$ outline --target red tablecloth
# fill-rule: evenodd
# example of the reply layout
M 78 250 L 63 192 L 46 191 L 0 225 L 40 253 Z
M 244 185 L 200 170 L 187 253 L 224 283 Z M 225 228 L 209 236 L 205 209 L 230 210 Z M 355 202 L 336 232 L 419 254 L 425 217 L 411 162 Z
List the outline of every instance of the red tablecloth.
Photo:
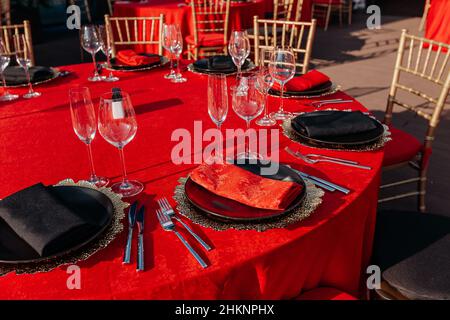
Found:
M 426 22 L 426 28 L 425 37 L 429 39 L 445 43 L 450 44 L 450 1 L 446 0 L 431 0 L 431 6 L 429 10 Z
M 76 85 L 89 86 L 97 108 L 99 95 L 115 86 L 119 86 L 131 94 L 139 126 L 136 137 L 125 149 L 126 162 L 131 178 L 145 182 L 145 192 L 138 197 L 147 205 L 145 240 L 147 271 L 136 274 L 135 265 L 122 266 L 122 257 L 126 234 L 122 233 L 105 249 L 79 264 L 81 271 L 81 290 L 68 290 L 66 267 L 61 267 L 50 272 L 30 275 L 16 275 L 11 273 L 0 278 L 0 299 L 159 299 L 248 298 L 267 299 L 294 298 L 304 291 L 320 286 L 332 287 L 356 296 L 361 286 L 361 276 L 370 257 L 377 202 L 377 196 L 383 151 L 361 152 L 344 152 L 320 150 L 320 153 L 354 159 L 374 169 L 369 171 L 343 166 L 325 164 L 307 165 L 281 151 L 281 160 L 305 171 L 341 184 L 352 190 L 350 194 L 326 193 L 320 206 L 308 219 L 283 229 L 273 229 L 265 232 L 228 230 L 220 232 L 194 225 L 191 226 L 216 248 L 206 254 L 200 246 L 194 245 L 211 265 L 203 271 L 174 235 L 163 231 L 158 224 L 154 211 L 157 206 L 154 199 L 161 196 L 171 197 L 178 179 L 185 176 L 195 165 L 174 165 L 171 161 L 171 149 L 176 143 L 170 141 L 171 133 L 178 128 L 185 128 L 192 131 L 194 120 L 202 120 L 204 129 L 214 127 L 207 114 L 206 77 L 186 72 L 188 83 L 174 84 L 162 79 L 168 69 L 139 73 L 120 73 L 121 80 L 116 83 L 89 83 L 86 79 L 93 69 L 90 64 L 63 67 L 75 73 L 65 78 L 35 87 L 43 94 L 39 98 L 0 104 L 0 143 L 1 149 L 0 174 L 0 198 L 40 181 L 46 184 L 53 184 L 66 178 L 82 179 L 88 176 L 88 160 L 84 144 L 75 136 L 72 128 L 68 100 L 68 89 Z M 118 151 L 97 135 L 93 143 L 94 157 L 97 173 L 118 181 L 121 173 Z M 230 109 L 224 128 L 245 128 L 245 122 Z M 311 110 L 294 100 L 287 100 L 286 108 L 292 110 Z M 279 106 L 277 100 L 271 99 L 271 109 Z M 282 147 L 292 142 L 282 136 Z M 362 111 L 363 106 L 356 102 L 351 106 Z M 330 97 L 348 97 L 343 93 L 337 93 Z M 137 250 L 133 243 L 133 258 Z M 303 152 L 312 151 L 303 146 Z M 23 93 L 25 89 L 12 91 Z

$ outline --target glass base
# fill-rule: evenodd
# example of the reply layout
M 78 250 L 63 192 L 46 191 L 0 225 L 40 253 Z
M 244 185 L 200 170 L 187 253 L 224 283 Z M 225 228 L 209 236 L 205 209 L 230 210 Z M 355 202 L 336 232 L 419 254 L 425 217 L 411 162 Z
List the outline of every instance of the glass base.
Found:
M 104 78 L 104 81 L 107 82 L 114 82 L 119 81 L 119 78 L 115 76 L 111 75 L 107 76 L 109 77 Z
M 273 119 L 272 119 L 268 116 L 264 116 L 264 117 L 257 120 L 256 123 L 257 125 L 262 126 L 272 126 L 276 124 L 277 122 Z
M 100 188 L 101 187 L 107 186 L 109 183 L 109 179 L 105 177 L 102 177 L 96 176 L 92 178 L 87 181 L 90 182 L 90 183 L 95 185 L 95 186 Z
M 289 119 L 293 117 L 293 114 L 289 112 L 285 111 L 280 111 L 279 109 L 279 111 L 271 113 L 269 117 L 275 120 L 284 120 Z
M 41 93 L 37 92 L 30 92 L 24 95 L 22 96 L 27 99 L 34 98 L 41 96 Z
M 142 192 L 144 188 L 143 184 L 138 181 L 132 180 L 128 180 L 125 182 L 119 182 L 112 185 L 111 188 L 113 192 L 120 194 L 124 197 L 131 197 L 136 195 Z
M 176 83 L 182 83 L 187 81 L 186 77 L 185 79 L 180 73 L 180 75 L 176 75 L 171 81 L 171 82 Z
M 1 96 L 0 97 L 0 101 L 11 101 L 19 98 L 19 95 L 15 94 L 12 94 L 9 93 L 5 94 Z
M 174 79 L 176 76 L 175 72 L 171 72 L 165 75 L 164 76 L 165 79 Z
M 89 76 L 88 81 L 95 82 L 102 81 L 106 78 L 98 75 L 95 76 L 90 77 Z

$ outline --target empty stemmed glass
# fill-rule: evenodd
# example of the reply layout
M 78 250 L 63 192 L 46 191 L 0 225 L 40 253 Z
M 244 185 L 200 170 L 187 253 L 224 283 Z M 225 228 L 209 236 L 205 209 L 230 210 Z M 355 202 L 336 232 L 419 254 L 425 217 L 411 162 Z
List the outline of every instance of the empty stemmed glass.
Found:
M 80 33 L 80 39 L 81 45 L 85 51 L 91 54 L 93 62 L 94 68 L 94 72 L 93 76 L 88 78 L 88 80 L 94 82 L 98 81 L 102 81 L 104 78 L 99 75 L 98 71 L 95 57 L 96 53 L 100 50 L 102 46 L 102 42 L 100 37 L 98 33 L 97 27 L 94 25 L 86 25 L 82 27 Z
M 130 197 L 139 194 L 144 188 L 143 184 L 138 181 L 128 179 L 125 164 L 123 148 L 135 137 L 137 130 L 137 123 L 135 114 L 130 97 L 127 93 L 123 92 L 118 88 L 113 88 L 111 92 L 103 94 L 100 98 L 100 103 L 98 117 L 98 128 L 102 137 L 108 142 L 119 149 L 122 166 L 123 176 L 122 182 L 115 183 L 111 187 L 113 191 L 125 197 Z
M 222 124 L 226 119 L 228 112 L 228 99 L 227 84 L 226 75 L 222 74 L 216 74 L 214 75 L 208 75 L 208 86 L 207 90 L 208 104 L 208 113 L 211 119 L 216 125 L 219 131 Z M 218 142 L 219 146 L 219 150 L 222 150 L 223 141 L 222 139 Z M 223 158 L 216 154 L 214 158 L 215 159 L 223 160 L 221 159 Z
M 273 85 L 274 81 L 272 76 L 269 71 L 268 67 L 264 65 L 264 63 L 266 56 L 269 51 L 262 49 L 260 54 L 261 59 L 259 69 L 256 76 L 257 78 L 257 87 L 262 93 L 264 97 L 263 101 L 264 107 L 264 116 L 256 121 L 257 124 L 261 126 L 272 126 L 276 124 L 275 120 L 269 117 L 268 110 L 268 92 Z
M 110 36 L 109 36 L 106 28 L 104 25 L 100 25 L 99 27 L 98 25 L 98 34 L 100 35 L 101 43 L 101 49 L 102 51 L 105 55 L 107 59 L 107 66 L 110 70 L 111 69 L 111 65 L 110 61 L 112 53 L 112 48 Z M 108 77 L 103 78 L 104 81 L 110 82 L 114 82 L 119 80 L 119 78 L 118 77 L 113 75 L 112 71 L 111 70 L 108 76 Z
M 251 76 L 246 78 L 247 87 L 244 89 L 236 87 L 237 86 L 231 88 L 232 96 L 232 107 L 236 114 L 240 117 L 246 121 L 247 127 L 247 133 L 250 128 L 250 124 L 253 119 L 257 117 L 262 113 L 264 106 L 261 102 L 261 93 L 256 89 L 257 84 L 257 80 L 255 76 Z M 250 151 L 247 142 L 245 144 L 245 152 L 237 155 L 238 159 L 259 159 L 262 157 L 256 153 Z
M 273 50 L 269 64 L 269 71 L 274 80 L 279 83 L 281 88 L 280 95 L 280 101 L 281 99 L 279 110 L 270 114 L 271 118 L 277 120 L 284 120 L 292 117 L 292 113 L 288 112 L 284 110 L 284 102 L 283 98 L 284 92 L 284 87 L 286 83 L 294 77 L 296 69 L 295 62 L 295 56 L 292 49 L 284 47 L 278 47 Z
M 32 53 L 30 46 L 26 40 L 24 35 L 14 35 L 14 41 L 16 54 L 16 58 L 17 62 L 24 70 L 26 74 L 29 88 L 28 93 L 22 96 L 27 99 L 32 98 L 38 97 L 42 94 L 34 91 L 32 86 L 30 72 L 30 68 L 32 65 L 32 61 L 31 59 Z
M 169 51 L 170 67 L 170 72 L 163 77 L 166 79 L 171 79 L 175 78 L 176 74 L 174 69 L 173 66 L 173 54 L 171 49 L 171 45 L 173 40 L 173 38 L 176 32 L 176 28 L 175 25 L 171 24 L 164 24 L 163 26 L 162 35 L 163 39 L 162 44 L 165 50 Z
M 97 176 L 95 172 L 91 146 L 91 144 L 96 134 L 97 124 L 93 105 L 90 94 L 89 89 L 85 87 L 78 87 L 69 89 L 70 107 L 73 128 L 75 133 L 81 141 L 86 143 L 89 160 L 90 176 L 88 181 L 98 187 L 102 187 L 107 185 L 109 181 L 107 178 Z
M 178 25 L 174 25 L 173 27 L 174 29 L 173 33 L 174 33 L 171 44 L 171 51 L 175 56 L 177 60 L 177 70 L 176 74 L 174 78 L 172 78 L 171 82 L 178 83 L 185 82 L 188 80 L 182 76 L 180 69 L 180 57 L 183 50 L 183 38 L 181 32 L 181 31 Z
M 0 39 L 0 71 L 2 79 L 3 86 L 4 88 L 4 92 L 2 96 L 0 96 L 0 101 L 9 101 L 14 100 L 18 98 L 18 95 L 9 93 L 6 84 L 5 75 L 4 77 L 4 72 L 8 66 L 11 60 L 10 52 L 9 54 L 6 49 L 6 48 L 2 39 Z
M 241 71 L 242 67 L 250 53 L 250 41 L 248 35 L 246 31 L 233 31 L 230 38 L 228 46 L 228 50 L 230 55 L 231 55 L 232 59 L 238 70 L 237 75 L 238 80 L 241 76 Z

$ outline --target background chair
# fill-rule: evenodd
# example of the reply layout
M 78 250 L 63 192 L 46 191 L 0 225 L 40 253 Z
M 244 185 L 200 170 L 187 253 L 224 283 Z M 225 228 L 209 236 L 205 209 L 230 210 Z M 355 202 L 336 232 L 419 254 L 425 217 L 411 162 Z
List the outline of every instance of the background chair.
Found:
M 81 12 L 81 16 L 85 15 L 88 22 L 91 23 L 92 23 L 92 17 L 90 9 L 88 0 L 69 0 L 70 5 L 76 5 L 80 6 Z
M 420 32 L 424 30 L 424 28 L 428 14 L 429 10 L 431 6 L 431 2 L 430 0 L 426 0 L 424 9 L 424 13 L 423 13 L 419 27 L 419 30 Z
M 9 54 L 14 55 L 17 53 L 14 44 L 13 36 L 23 34 L 26 42 L 30 49 L 31 53 L 31 62 L 33 66 L 35 65 L 34 50 L 33 51 L 32 38 L 31 27 L 29 21 L 25 20 L 22 24 L 6 25 L 0 26 L 0 37 L 4 42 L 6 49 Z
M 227 54 L 228 34 L 230 0 L 200 0 L 198 1 L 191 1 L 192 14 L 194 29 L 194 34 L 186 37 L 188 53 L 188 59 L 197 59 L 201 56 L 211 56 L 220 53 Z
M 113 7 L 115 0 L 107 0 L 108 4 L 108 8 L 110 16 L 113 16 Z
M 339 18 L 340 26 L 342 26 L 343 20 L 343 14 L 346 13 L 348 18 L 348 24 L 351 25 L 352 15 L 352 0 L 313 0 L 312 9 L 312 18 L 319 18 L 325 19 L 324 30 L 326 31 L 328 28 L 330 18 L 332 12 L 338 12 Z
M 258 66 L 260 63 L 260 50 L 263 49 L 272 50 L 278 46 L 287 46 L 291 47 L 296 55 L 296 64 L 298 71 L 305 73 L 308 71 L 314 37 L 315 33 L 316 23 L 314 19 L 310 22 L 305 22 L 285 21 L 260 19 L 256 16 L 254 16 L 254 24 L 255 36 L 254 40 L 255 56 L 255 61 Z M 275 34 L 274 30 L 278 28 L 282 28 L 280 34 L 276 36 L 271 36 L 269 30 L 272 30 L 272 34 Z M 264 30 L 263 34 L 259 34 L 259 30 Z M 269 63 L 268 59 L 264 64 Z
M 396 187 L 418 181 L 418 190 L 388 197 L 378 200 L 384 202 L 412 196 L 419 196 L 419 211 L 425 211 L 426 207 L 425 202 L 427 175 L 427 170 L 437 126 L 449 92 L 450 82 L 450 45 L 407 34 L 407 30 L 402 30 L 392 83 L 390 89 L 384 120 L 385 125 L 391 126 L 392 140 L 385 145 L 385 156 L 383 164 L 384 170 L 393 169 L 405 165 L 410 165 L 420 173 L 418 177 L 382 185 L 381 189 Z M 426 135 L 423 143 L 411 135 L 392 126 L 392 122 L 394 105 L 398 105 L 425 119 L 428 123 Z M 398 96 L 399 90 L 404 94 L 418 97 L 426 102 L 425 107 L 423 104 L 415 106 L 400 101 Z M 420 81 L 430 82 L 437 88 L 439 94 L 436 99 L 419 87 Z M 401 75 L 408 76 L 417 88 L 413 88 L 400 81 Z
M 10 0 L 1 0 L 0 7 L 0 26 L 5 25 L 10 25 L 11 23 L 11 7 Z
M 123 46 L 138 45 L 157 45 L 157 54 L 162 55 L 163 51 L 162 44 L 162 28 L 164 21 L 164 16 L 162 13 L 160 16 L 154 17 L 110 17 L 109 15 L 105 15 L 105 25 L 112 44 L 112 56 L 115 57 L 118 46 L 125 47 Z
M 396 211 L 379 211 L 377 216 L 372 263 L 380 267 L 382 274 L 381 288 L 375 290 L 372 295 L 374 299 L 391 300 L 405 300 L 409 299 L 420 300 L 427 299 L 446 300 L 450 299 L 450 218 L 429 213 L 425 214 L 418 212 Z

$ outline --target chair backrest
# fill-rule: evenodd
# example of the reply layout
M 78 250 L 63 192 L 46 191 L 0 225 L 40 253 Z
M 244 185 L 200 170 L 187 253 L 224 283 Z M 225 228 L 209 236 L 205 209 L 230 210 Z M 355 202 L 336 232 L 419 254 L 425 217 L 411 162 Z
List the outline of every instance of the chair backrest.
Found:
M 394 105 L 398 105 L 410 111 L 427 120 L 429 124 L 428 131 L 425 140 L 425 144 L 430 144 L 433 139 L 435 129 L 437 126 L 449 92 L 450 82 L 450 45 L 408 34 L 406 30 L 402 30 L 392 83 L 390 89 L 384 122 L 388 125 L 392 123 L 392 116 Z M 412 87 L 400 82 L 400 75 L 407 74 L 417 80 L 416 84 L 423 80 L 428 81 L 438 87 L 440 92 L 438 97 L 433 97 L 423 89 Z M 432 107 L 432 111 L 428 112 L 420 106 L 415 106 L 399 101 L 397 94 L 399 89 L 403 91 L 423 99 Z
M 296 0 L 274 0 L 273 7 L 274 5 L 273 15 L 273 19 L 280 20 L 290 20 L 292 13 L 294 2 Z
M 0 37 L 4 42 L 6 50 L 9 54 L 14 55 L 19 52 L 23 52 L 23 48 L 20 50 L 16 50 L 14 43 L 14 38 L 13 40 L 14 35 L 24 35 L 26 43 L 30 50 L 31 54 L 31 62 L 33 66 L 35 65 L 34 52 L 32 42 L 31 26 L 28 20 L 24 20 L 22 24 L 8 25 L 0 26 Z
M 108 36 L 111 42 L 112 50 L 112 56 L 116 56 L 116 46 L 139 45 L 157 45 L 158 55 L 162 55 L 163 51 L 162 46 L 162 28 L 164 21 L 164 15 L 160 14 L 159 16 L 153 17 L 110 17 L 109 15 L 105 15 L 105 24 Z
M 305 0 L 297 0 L 297 5 L 295 11 L 294 21 L 300 21 L 302 12 L 303 5 L 303 1 Z
M 0 26 L 5 25 L 10 25 L 11 23 L 11 7 L 10 0 L 0 0 Z
M 82 14 L 86 15 L 86 17 L 89 23 L 92 23 L 92 18 L 90 9 L 89 5 L 88 0 L 69 0 L 70 5 L 79 5 L 81 10 L 81 14 L 84 15 Z
M 228 44 L 228 30 L 229 20 L 230 0 L 197 0 L 195 1 L 191 1 L 192 12 L 194 28 L 194 38 L 195 44 L 198 44 L 199 35 L 211 33 L 224 33 L 224 44 Z
M 271 50 L 278 46 L 291 47 L 296 55 L 296 66 L 300 69 L 302 73 L 306 73 L 309 68 L 309 63 L 311 55 L 316 26 L 316 20 L 314 19 L 310 22 L 285 21 L 260 19 L 256 16 L 254 16 L 254 25 L 255 35 L 254 40 L 255 56 L 255 60 L 258 65 L 260 64 L 260 49 L 266 49 Z M 263 34 L 260 34 L 260 27 L 263 31 Z M 268 63 L 269 61 L 265 59 L 264 63 Z
M 115 0 L 107 0 L 108 6 L 108 8 L 110 16 L 113 16 L 113 7 Z

